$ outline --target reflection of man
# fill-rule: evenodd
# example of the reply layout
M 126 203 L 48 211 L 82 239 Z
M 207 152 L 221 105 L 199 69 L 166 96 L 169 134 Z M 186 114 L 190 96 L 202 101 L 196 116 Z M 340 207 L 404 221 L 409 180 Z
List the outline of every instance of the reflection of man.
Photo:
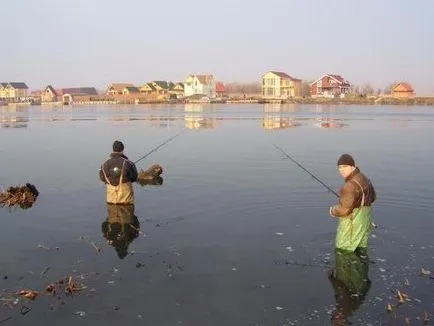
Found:
M 329 273 L 328 277 L 334 290 L 336 303 L 335 309 L 332 314 L 331 321 L 332 326 L 348 325 L 348 317 L 353 315 L 363 302 L 371 286 L 371 282 L 368 277 L 369 265 L 369 261 L 366 250 L 359 249 L 354 252 L 348 252 L 337 249 L 335 252 L 336 260 L 336 265 L 335 269 Z
M 140 224 L 137 217 L 134 214 L 134 205 L 119 205 L 107 204 L 108 218 L 101 224 L 102 232 L 108 243 L 114 247 L 120 259 L 122 259 L 126 257 L 128 253 L 128 246 L 139 234 Z

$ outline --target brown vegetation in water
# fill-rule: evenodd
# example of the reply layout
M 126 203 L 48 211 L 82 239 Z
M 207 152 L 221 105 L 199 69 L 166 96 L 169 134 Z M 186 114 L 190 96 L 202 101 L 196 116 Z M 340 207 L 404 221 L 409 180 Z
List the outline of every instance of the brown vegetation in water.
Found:
M 17 205 L 24 209 L 30 208 L 36 200 L 39 194 L 39 193 L 34 185 L 28 183 L 23 186 L 12 186 L 8 188 L 4 191 L 0 192 L 0 204 L 3 208 L 5 206 L 9 207 Z

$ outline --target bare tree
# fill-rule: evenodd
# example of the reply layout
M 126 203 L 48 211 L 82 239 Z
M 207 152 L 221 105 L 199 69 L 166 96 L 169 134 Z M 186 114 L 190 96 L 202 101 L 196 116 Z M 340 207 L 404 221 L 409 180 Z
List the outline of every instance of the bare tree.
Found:
M 301 93 L 302 97 L 310 97 L 311 95 L 311 83 L 314 81 L 302 81 L 301 86 Z

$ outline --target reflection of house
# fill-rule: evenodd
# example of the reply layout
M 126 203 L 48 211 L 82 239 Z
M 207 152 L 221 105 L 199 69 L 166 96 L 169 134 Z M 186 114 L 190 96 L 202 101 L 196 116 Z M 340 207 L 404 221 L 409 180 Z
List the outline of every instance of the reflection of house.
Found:
M 349 82 L 345 80 L 342 76 L 338 75 L 326 74 L 312 83 L 311 84 L 311 97 L 344 97 L 350 90 L 350 86 Z
M 286 99 L 301 96 L 301 80 L 293 77 L 283 72 L 271 71 L 267 71 L 262 77 L 262 94 L 263 98 L 268 99 Z
M 283 117 L 279 115 L 266 115 L 262 120 L 262 128 L 267 129 L 283 129 L 287 128 L 300 126 L 301 124 L 296 121 L 291 119 L 287 117 Z
M 345 125 L 342 121 L 338 119 L 334 119 L 329 117 L 324 117 L 326 118 L 317 119 L 320 121 L 314 125 L 321 128 L 332 129 L 343 128 Z
M 210 98 L 216 98 L 216 83 L 215 79 L 213 75 L 197 75 L 193 74 L 186 77 L 184 81 L 184 93 L 185 97 L 186 97 L 198 94 L 202 94 Z
M 397 97 L 410 97 L 414 95 L 414 91 L 410 84 L 405 82 L 400 82 L 395 84 L 392 87 L 391 92 L 392 96 Z
M 16 99 L 20 98 L 27 97 L 28 93 L 27 95 L 28 88 L 26 84 L 22 82 L 1 82 L 0 85 L 0 98 L 7 99 Z
M 129 83 L 114 83 L 110 85 L 109 85 L 106 91 L 106 94 L 109 95 L 113 96 L 116 95 L 123 95 L 123 92 L 126 87 L 129 87 L 134 86 L 133 84 Z
M 216 124 L 216 120 L 215 117 L 205 117 L 203 113 L 203 105 L 196 103 L 186 103 L 184 108 L 185 112 L 184 118 L 185 120 L 185 128 L 192 129 L 203 129 L 214 128 Z

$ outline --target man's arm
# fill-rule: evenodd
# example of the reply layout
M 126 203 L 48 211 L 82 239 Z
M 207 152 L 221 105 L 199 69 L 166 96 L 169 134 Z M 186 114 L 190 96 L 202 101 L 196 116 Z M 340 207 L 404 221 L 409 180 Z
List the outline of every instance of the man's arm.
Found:
M 128 169 L 128 173 L 130 181 L 132 182 L 136 182 L 138 177 L 138 174 L 136 166 L 133 162 L 129 161 L 130 168 Z
M 102 182 L 107 183 L 103 172 L 103 165 L 102 165 L 99 170 L 99 177 Z
M 330 215 L 337 217 L 344 217 L 350 215 L 354 208 L 356 202 L 358 198 L 358 194 L 355 188 L 352 184 L 348 182 L 342 188 L 340 192 L 339 203 L 331 207 L 330 211 Z

